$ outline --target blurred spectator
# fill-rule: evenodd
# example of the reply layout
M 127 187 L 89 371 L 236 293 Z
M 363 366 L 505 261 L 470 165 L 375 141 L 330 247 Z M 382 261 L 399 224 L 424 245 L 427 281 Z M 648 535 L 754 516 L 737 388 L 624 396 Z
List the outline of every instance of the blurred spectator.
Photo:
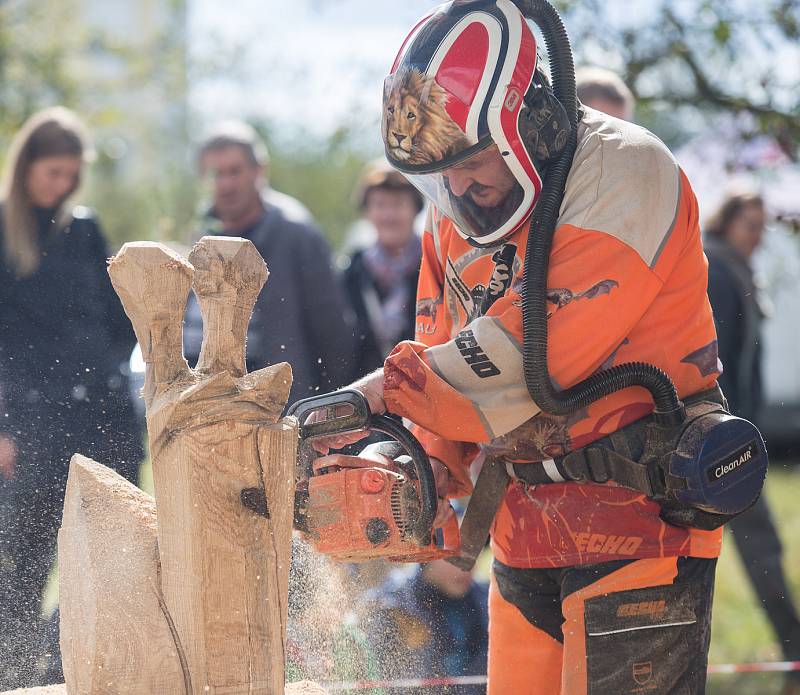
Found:
M 107 247 L 102 231 L 90 210 L 67 203 L 78 187 L 88 151 L 83 128 L 76 115 L 60 107 L 32 115 L 16 136 L 6 157 L 0 230 L 0 374 L 4 399 L 0 422 L 0 688 L 35 685 L 35 663 L 40 654 L 40 599 L 53 558 L 71 454 L 77 451 L 110 466 L 135 483 L 142 452 L 142 436 L 122 369 L 135 343 L 134 333 L 106 273 Z
M 761 357 L 761 321 L 768 312 L 766 298 L 756 282 L 750 262 L 753 253 L 761 243 L 765 229 L 765 206 L 761 196 L 751 193 L 733 193 L 726 197 L 719 208 L 706 223 L 704 244 L 709 263 L 708 293 L 713 309 L 718 338 L 718 350 L 724 369 L 719 381 L 727 399 L 732 413 L 757 423 L 762 400 Z M 800 623 L 782 567 L 782 547 L 771 516 L 766 497 L 762 495 L 754 507 L 732 521 L 729 526 L 749 577 L 776 633 L 786 660 L 800 660 Z M 796 676 L 786 688 L 795 687 L 791 692 L 800 692 L 800 676 Z
M 752 421 L 757 421 L 762 401 L 761 355 L 760 335 L 767 299 L 756 283 L 750 261 L 752 255 L 762 241 L 765 228 L 765 209 L 762 197 L 752 193 L 736 193 L 728 195 L 705 225 L 704 246 L 709 262 L 709 296 L 713 306 L 717 330 L 719 355 L 725 369 L 719 380 L 733 413 Z
M 367 632 L 372 639 L 377 639 L 376 648 L 383 677 L 388 679 L 454 677 L 474 675 L 485 676 L 487 669 L 488 637 L 488 587 L 476 582 L 471 573 L 458 569 L 443 559 L 417 566 L 411 578 L 401 570 L 393 572 L 384 584 L 373 594 L 374 612 Z M 417 692 L 428 694 L 475 695 L 486 692 L 486 685 L 430 687 Z
M 403 175 L 395 170 L 384 160 L 376 160 L 365 167 L 356 186 L 354 198 L 364 217 L 375 228 L 376 240 L 372 245 L 353 254 L 344 275 L 346 292 L 356 315 L 355 369 L 357 374 L 365 374 L 381 366 L 388 353 L 397 343 L 414 337 L 416 291 L 421 259 L 421 242 L 414 230 L 414 220 L 423 208 L 422 196 Z
M 623 120 L 632 121 L 635 107 L 635 102 L 632 92 L 616 73 L 603 68 L 597 67 L 583 67 L 576 70 L 576 82 L 578 98 L 585 105 Z
M 332 390 L 348 381 L 352 372 L 352 329 L 348 311 L 332 268 L 330 250 L 323 236 L 313 223 L 308 212 L 298 201 L 269 189 L 267 179 L 268 153 L 252 127 L 240 122 L 223 123 L 200 146 L 198 160 L 201 175 L 209 179 L 213 201 L 204 233 L 238 236 L 251 240 L 268 264 L 269 278 L 256 303 L 247 336 L 247 366 L 251 370 L 286 361 L 292 365 L 293 381 L 290 402 L 319 392 Z M 202 336 L 202 320 L 198 306 L 192 295 L 187 310 L 184 338 L 186 355 L 194 363 L 199 355 Z

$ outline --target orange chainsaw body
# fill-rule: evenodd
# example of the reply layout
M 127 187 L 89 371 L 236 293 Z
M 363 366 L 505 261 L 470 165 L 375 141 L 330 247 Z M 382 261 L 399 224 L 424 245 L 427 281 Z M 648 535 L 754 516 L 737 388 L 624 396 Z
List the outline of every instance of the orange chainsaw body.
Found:
M 350 467 L 335 468 L 315 475 L 309 479 L 305 509 L 308 534 L 317 551 L 343 562 L 361 562 L 381 558 L 399 562 L 427 562 L 457 554 L 460 548 L 458 524 L 454 513 L 444 528 L 434 528 L 422 545 L 409 533 L 413 520 L 419 516 L 421 503 L 419 487 L 408 472 L 397 467 L 362 460 Z
M 341 562 L 362 562 L 380 558 L 400 562 L 426 562 L 458 554 L 461 548 L 458 521 L 453 513 L 444 528 L 433 528 L 438 502 L 435 479 L 429 458 L 418 440 L 398 421 L 383 415 L 372 415 L 366 397 L 355 389 L 309 397 L 293 404 L 286 414 L 296 417 L 300 424 L 300 438 L 295 495 L 295 525 L 313 544 L 317 551 Z M 377 432 L 390 436 L 390 441 L 376 443 L 373 457 L 340 457 L 337 464 L 326 465 L 311 445 L 314 439 L 348 432 Z

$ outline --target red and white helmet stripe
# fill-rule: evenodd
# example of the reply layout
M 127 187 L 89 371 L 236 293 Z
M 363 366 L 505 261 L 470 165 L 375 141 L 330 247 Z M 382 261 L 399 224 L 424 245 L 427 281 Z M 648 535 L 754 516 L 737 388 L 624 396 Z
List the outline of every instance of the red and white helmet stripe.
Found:
M 403 44 L 394 62 L 385 93 L 384 132 L 388 160 L 403 173 L 419 175 L 444 172 L 493 143 L 522 189 L 519 206 L 494 229 L 461 231 L 464 235 L 484 244 L 494 242 L 519 228 L 532 212 L 542 188 L 542 180 L 520 134 L 519 123 L 524 97 L 532 82 L 537 62 L 536 41 L 523 15 L 510 0 L 456 0 L 436 8 L 417 23 Z M 391 101 L 392 89 L 409 93 L 409 72 L 416 74 L 417 102 L 420 114 L 413 112 L 406 101 Z M 440 123 L 444 117 L 458 128 L 438 126 L 442 139 L 450 139 L 452 143 L 437 141 L 434 120 Z M 425 115 L 438 108 L 437 116 L 425 122 Z M 430 198 L 432 187 L 419 188 Z M 405 115 L 413 124 L 402 121 L 398 115 Z M 392 76 L 397 76 L 398 86 L 391 82 Z

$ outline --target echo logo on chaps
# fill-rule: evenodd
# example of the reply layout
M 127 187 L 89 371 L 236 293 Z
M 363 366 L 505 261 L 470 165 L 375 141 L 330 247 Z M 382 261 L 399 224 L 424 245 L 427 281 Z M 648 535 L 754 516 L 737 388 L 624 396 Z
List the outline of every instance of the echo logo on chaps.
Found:
M 660 600 L 623 604 L 619 606 L 616 613 L 617 617 L 629 617 L 648 616 L 655 619 L 663 616 L 666 612 L 666 601 L 662 599 Z
M 598 554 L 623 555 L 629 556 L 634 554 L 642 544 L 644 538 L 637 536 L 620 536 L 591 533 L 577 533 L 573 537 L 577 551 L 582 553 L 586 552 Z

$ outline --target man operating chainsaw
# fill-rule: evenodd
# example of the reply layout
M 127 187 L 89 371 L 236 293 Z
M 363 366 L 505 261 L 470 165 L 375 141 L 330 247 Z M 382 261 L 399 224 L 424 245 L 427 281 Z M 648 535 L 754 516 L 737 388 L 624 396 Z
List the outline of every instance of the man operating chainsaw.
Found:
M 547 695 L 704 693 L 714 575 L 722 523 L 758 498 L 767 456 L 755 427 L 726 413 L 716 381 L 720 371 L 695 199 L 690 185 L 667 148 L 647 130 L 580 105 L 576 100 L 570 49 L 558 17 L 546 1 L 474 0 L 441 4 L 417 24 L 400 49 L 384 88 L 383 135 L 387 157 L 432 203 L 424 233 L 415 341 L 399 343 L 381 368 L 352 385 L 366 397 L 373 413 L 388 412 L 408 419 L 432 461 L 441 498 L 471 494 L 470 464 L 478 457 L 485 460 L 461 531 L 464 545 L 481 546 L 480 526 L 490 524 L 495 561 L 490 591 L 489 694 Z M 547 43 L 553 87 L 538 64 L 536 41 L 519 7 L 540 25 Z M 359 438 L 351 433 L 316 441 L 321 454 Z M 346 463 L 341 456 L 317 459 L 316 468 Z

